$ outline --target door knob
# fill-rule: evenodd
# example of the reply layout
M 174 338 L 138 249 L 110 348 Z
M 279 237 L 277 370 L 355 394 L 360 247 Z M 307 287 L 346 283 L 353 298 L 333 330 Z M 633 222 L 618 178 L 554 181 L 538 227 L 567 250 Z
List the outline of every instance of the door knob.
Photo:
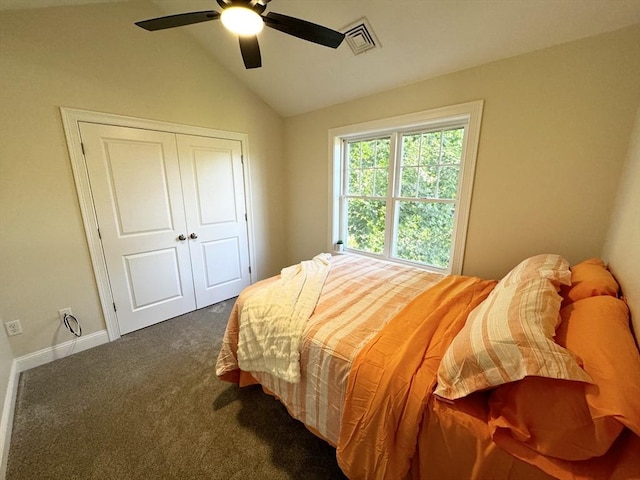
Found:
M 182 241 L 186 240 L 186 238 L 184 234 L 180 234 L 178 238 L 178 240 Z
M 199 237 L 198 236 L 196 233 L 191 233 L 190 236 L 191 239 L 195 239 Z

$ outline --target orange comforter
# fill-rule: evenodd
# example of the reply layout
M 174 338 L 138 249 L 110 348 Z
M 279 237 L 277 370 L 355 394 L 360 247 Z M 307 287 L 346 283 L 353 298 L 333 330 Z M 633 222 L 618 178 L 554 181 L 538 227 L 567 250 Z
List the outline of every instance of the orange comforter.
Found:
M 480 392 L 450 403 L 438 400 L 431 395 L 435 386 L 440 360 L 452 339 L 463 326 L 470 311 L 489 295 L 496 283 L 471 277 L 449 276 L 418 296 L 403 309 L 359 351 L 353 362 L 347 382 L 337 453 L 339 465 L 351 480 L 454 479 L 529 479 L 554 478 L 580 480 L 614 480 L 640 479 L 640 438 L 627 429 L 604 456 L 582 461 L 567 461 L 545 456 L 527 448 L 509 437 L 497 432 L 493 437 L 487 423 L 487 392 Z
M 246 289 L 240 296 L 229 319 L 216 371 L 220 379 L 242 384 L 259 382 L 267 391 L 277 396 L 293 416 L 301 421 L 312 431 L 338 448 L 338 461 L 350 479 L 475 480 L 537 480 L 555 477 L 565 479 L 614 479 L 639 478 L 640 438 L 626 431 L 605 456 L 582 462 L 567 462 L 534 453 L 515 441 L 493 436 L 488 424 L 488 392 L 476 393 L 450 404 L 437 400 L 432 393 L 440 360 L 449 343 L 464 324 L 468 313 L 488 295 L 496 282 L 470 277 L 445 277 L 420 270 L 349 255 L 333 257 L 331 271 L 313 315 L 308 322 L 301 351 L 301 383 L 291 384 L 261 372 L 240 372 L 236 357 L 239 315 L 245 299 L 271 279 Z
M 403 479 L 407 474 L 416 448 L 418 435 L 424 412 L 436 382 L 436 374 L 440 360 L 450 342 L 463 325 L 470 311 L 489 295 L 496 282 L 470 277 L 450 276 L 417 297 L 387 324 L 360 352 L 354 362 L 348 382 L 338 446 L 338 460 L 341 467 L 350 479 Z

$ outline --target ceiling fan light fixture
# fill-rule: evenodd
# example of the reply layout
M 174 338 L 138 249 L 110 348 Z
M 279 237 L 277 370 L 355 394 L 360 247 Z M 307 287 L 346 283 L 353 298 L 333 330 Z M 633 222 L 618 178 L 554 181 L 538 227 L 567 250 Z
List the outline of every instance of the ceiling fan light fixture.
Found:
M 244 7 L 229 7 L 224 9 L 220 17 L 223 24 L 230 31 L 239 35 L 255 35 L 263 30 L 264 23 L 260 15 L 251 9 Z
M 135 22 L 138 27 L 148 31 L 162 30 L 220 19 L 225 28 L 238 35 L 240 50 L 246 70 L 262 67 L 260 49 L 257 34 L 266 26 L 297 38 L 331 48 L 337 48 L 345 38 L 345 34 L 305 20 L 273 12 L 262 15 L 271 0 L 216 0 L 222 9 L 222 13 L 214 10 L 187 12 Z

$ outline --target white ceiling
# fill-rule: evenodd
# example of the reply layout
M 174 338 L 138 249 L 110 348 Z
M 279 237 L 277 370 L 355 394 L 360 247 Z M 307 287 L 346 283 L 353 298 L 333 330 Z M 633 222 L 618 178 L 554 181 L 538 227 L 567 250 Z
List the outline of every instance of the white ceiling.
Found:
M 339 30 L 363 17 L 367 19 L 383 47 L 355 56 L 345 42 L 336 50 L 310 43 L 268 28 L 259 34 L 263 65 L 261 69 L 245 70 L 236 38 L 224 29 L 219 20 L 179 28 L 181 32 L 192 36 L 242 82 L 282 115 L 291 116 L 399 86 L 550 46 L 640 23 L 640 0 L 272 0 L 266 10 L 300 18 Z M 203 10 L 221 10 L 215 0 L 154 0 L 149 3 L 149 15 L 138 20 L 164 15 Z M 96 3 L 110 0 L 0 0 L 0 9 L 57 6 L 64 4 Z M 162 36 L 167 31 L 157 31 L 144 34 Z

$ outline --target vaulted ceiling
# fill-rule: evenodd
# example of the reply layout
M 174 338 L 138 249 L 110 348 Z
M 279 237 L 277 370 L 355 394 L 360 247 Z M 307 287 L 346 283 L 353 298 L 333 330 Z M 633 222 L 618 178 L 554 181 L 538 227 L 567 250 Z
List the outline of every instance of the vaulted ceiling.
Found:
M 189 35 L 246 85 L 283 116 L 291 116 L 399 86 L 562 43 L 640 23 L 640 0 L 271 0 L 266 10 L 305 19 L 340 31 L 365 17 L 377 40 L 377 48 L 355 55 L 345 41 L 336 51 L 266 28 L 259 35 L 263 68 L 248 70 L 244 68 L 237 40 L 218 20 L 179 28 L 185 35 Z M 145 2 L 148 6 L 148 18 L 191 11 L 220 10 L 216 0 L 152 0 Z M 99 3 L 114 0 L 0 0 L 0 9 L 53 7 L 69 4 Z M 140 34 L 162 36 L 168 31 L 146 32 Z

